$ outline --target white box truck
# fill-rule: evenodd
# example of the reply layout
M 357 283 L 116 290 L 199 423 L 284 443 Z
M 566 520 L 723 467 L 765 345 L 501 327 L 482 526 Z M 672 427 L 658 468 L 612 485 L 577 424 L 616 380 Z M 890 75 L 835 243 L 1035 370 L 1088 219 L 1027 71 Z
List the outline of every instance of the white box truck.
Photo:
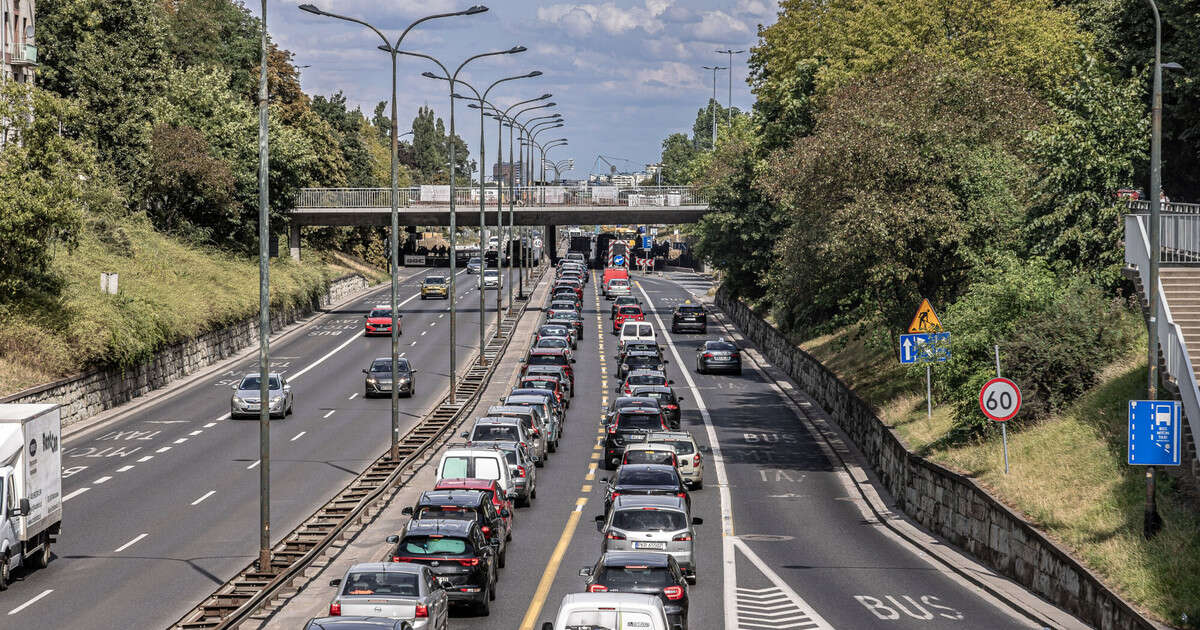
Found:
M 50 548 L 61 530 L 62 512 L 61 426 L 60 407 L 55 404 L 0 404 L 0 507 L 4 511 L 0 515 L 0 590 L 7 589 L 13 569 L 24 566 L 43 569 L 50 561 Z

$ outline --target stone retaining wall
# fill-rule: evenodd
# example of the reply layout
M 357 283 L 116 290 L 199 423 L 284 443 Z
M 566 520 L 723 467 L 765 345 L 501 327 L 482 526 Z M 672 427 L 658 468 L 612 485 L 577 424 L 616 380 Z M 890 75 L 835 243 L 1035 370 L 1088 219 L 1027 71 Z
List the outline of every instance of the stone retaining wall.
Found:
M 793 345 L 784 335 L 721 288 L 715 302 L 772 363 L 784 371 L 821 405 L 851 439 L 903 511 L 928 530 L 964 550 L 995 571 L 1015 581 L 1087 623 L 1103 630 L 1150 630 L 1157 627 L 1109 589 L 1101 580 L 1032 526 L 969 479 L 910 452 L 899 438 L 875 415 L 874 410 L 816 359 Z
M 209 331 L 161 350 L 150 360 L 136 367 L 123 369 L 116 367 L 99 368 L 80 375 L 37 386 L 0 399 L 0 403 L 59 403 L 62 407 L 62 422 L 64 427 L 81 422 L 97 414 L 144 395 L 173 381 L 226 358 L 258 342 L 258 316 L 227 326 Z M 368 286 L 368 281 L 362 276 L 353 274 L 332 281 L 324 293 L 302 308 L 271 311 L 271 330 L 278 330 L 329 305 L 339 303 Z

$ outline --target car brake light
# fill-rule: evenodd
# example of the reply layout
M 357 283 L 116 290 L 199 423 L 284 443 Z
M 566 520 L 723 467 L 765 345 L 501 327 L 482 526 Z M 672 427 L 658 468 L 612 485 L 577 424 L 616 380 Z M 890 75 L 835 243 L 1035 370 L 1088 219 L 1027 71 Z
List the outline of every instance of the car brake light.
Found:
M 613 533 L 611 532 L 606 535 L 606 539 L 613 540 L 626 540 L 626 536 L 618 533 Z
M 400 562 L 400 557 L 398 556 L 392 556 L 391 559 L 392 562 Z
M 482 526 L 481 528 L 481 532 L 486 535 L 490 536 L 492 529 L 488 526 Z
M 673 537 L 673 541 L 692 541 L 690 534 L 685 533 L 683 534 L 679 534 Z
M 730 356 L 730 358 L 734 359 L 738 359 L 739 358 L 739 354 L 737 353 L 732 353 Z
M 700 466 L 701 462 L 701 457 L 698 453 L 694 455 L 693 462 L 693 466 Z
M 713 354 L 709 352 L 705 352 L 702 356 L 704 357 L 702 358 L 713 358 L 714 356 Z
M 526 469 L 522 466 L 518 466 L 517 469 L 517 476 L 521 478 L 527 477 L 526 476 Z
M 593 584 L 588 586 L 588 592 L 596 593 L 597 592 L 604 592 L 608 591 L 607 587 L 603 585 L 597 584 Z
M 620 493 L 616 491 L 612 491 L 614 492 L 611 492 L 609 498 L 611 499 L 609 500 L 614 499 L 621 495 L 620 494 Z
M 664 593 L 668 599 L 673 601 L 682 599 L 683 595 L 683 588 L 679 586 L 670 586 L 663 589 Z
M 681 493 L 676 493 L 676 496 L 680 498 L 686 498 L 687 496 L 687 494 L 683 492 L 679 492 Z
M 607 426 L 607 432 L 610 434 L 616 434 L 617 432 L 617 428 L 615 424 L 611 424 Z
M 417 604 L 415 610 L 415 618 L 428 618 L 429 615 L 427 605 L 423 604 Z
M 335 602 L 330 604 L 329 609 L 329 616 L 341 616 L 341 607 L 340 603 Z
M 468 559 L 458 560 L 458 561 L 462 566 L 469 567 L 478 566 L 480 562 L 480 558 L 472 558 Z

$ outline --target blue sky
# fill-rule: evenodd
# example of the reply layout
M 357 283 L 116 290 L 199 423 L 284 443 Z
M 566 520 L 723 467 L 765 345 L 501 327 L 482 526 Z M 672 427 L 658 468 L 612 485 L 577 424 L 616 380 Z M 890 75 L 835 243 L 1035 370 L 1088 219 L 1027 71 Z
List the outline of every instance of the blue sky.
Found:
M 408 34 L 402 48 L 432 55 L 452 67 L 477 53 L 524 45 L 528 52 L 481 59 L 466 67 L 460 77 L 480 89 L 499 78 L 540 69 L 544 76 L 504 83 L 494 89 L 489 99 L 502 106 L 551 92 L 568 126 L 541 134 L 538 140 L 566 136 L 571 145 L 551 151 L 551 158 L 575 158 L 575 172 L 564 176 L 581 177 L 590 172 L 598 154 L 629 159 L 633 163 L 615 162 L 621 168 L 637 169 L 658 159 L 661 141 L 670 132 L 689 131 L 697 111 L 712 93 L 712 72 L 701 69 L 702 65 L 726 65 L 727 57 L 713 52 L 723 48 L 746 49 L 755 42 L 758 25 L 774 22 L 777 8 L 773 0 L 603 0 L 599 2 L 559 2 L 552 0 L 481 0 L 492 10 L 478 15 L 435 20 L 421 24 Z M 364 19 L 394 38 L 413 20 L 432 13 L 460 10 L 474 3 L 470 0 L 379 1 L 365 0 L 270 0 L 268 22 L 273 39 L 295 54 L 295 63 L 301 67 L 304 89 L 311 94 L 329 94 L 340 90 L 368 115 L 376 102 L 390 98 L 389 55 L 374 48 L 382 40 L 363 26 L 299 11 L 297 5 L 310 1 L 321 8 Z M 438 69 L 428 60 L 410 58 L 402 60 L 399 69 L 400 128 L 407 131 L 418 107 L 430 104 L 444 119 L 449 112 L 446 84 L 419 76 L 424 71 Z M 745 108 L 753 101 L 746 82 L 746 54 L 733 57 L 733 105 Z M 478 114 L 460 102 L 456 110 L 458 131 L 478 151 Z M 717 78 L 718 100 L 726 103 L 729 77 L 723 70 Z M 495 121 L 489 121 L 487 149 L 495 150 Z M 258 3 L 247 3 L 254 12 Z

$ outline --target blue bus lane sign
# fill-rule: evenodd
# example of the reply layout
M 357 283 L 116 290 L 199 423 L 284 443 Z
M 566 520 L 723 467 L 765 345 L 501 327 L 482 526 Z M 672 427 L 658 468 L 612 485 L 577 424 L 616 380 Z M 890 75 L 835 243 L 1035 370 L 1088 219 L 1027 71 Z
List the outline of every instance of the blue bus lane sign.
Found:
M 1153 401 L 1137 400 L 1129 402 L 1128 422 L 1129 426 L 1127 460 L 1128 465 L 1169 466 L 1180 466 L 1181 412 L 1179 402 L 1158 400 Z

